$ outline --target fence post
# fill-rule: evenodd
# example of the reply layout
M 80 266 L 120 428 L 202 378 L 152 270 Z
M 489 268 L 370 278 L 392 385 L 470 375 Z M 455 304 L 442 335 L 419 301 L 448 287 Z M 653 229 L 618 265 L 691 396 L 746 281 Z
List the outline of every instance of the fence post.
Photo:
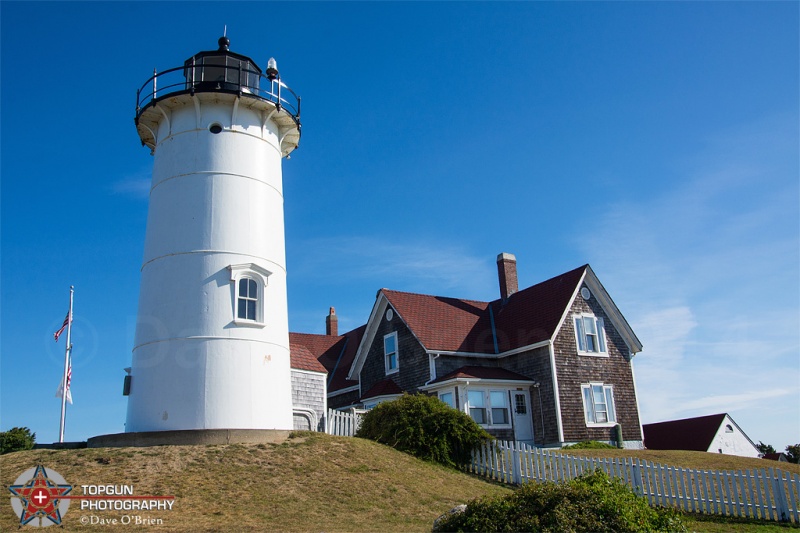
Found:
M 520 450 L 519 452 L 520 445 L 512 440 L 511 445 L 512 475 L 513 483 L 517 485 L 521 485 L 520 458 Z
M 631 463 L 631 475 L 632 487 L 635 493 L 640 496 L 644 495 L 642 484 L 640 464 L 638 459 L 633 459 Z
M 773 491 L 776 509 L 779 521 L 784 522 L 789 522 L 789 512 L 782 471 L 778 469 L 777 472 L 772 468 L 768 469 L 772 479 Z

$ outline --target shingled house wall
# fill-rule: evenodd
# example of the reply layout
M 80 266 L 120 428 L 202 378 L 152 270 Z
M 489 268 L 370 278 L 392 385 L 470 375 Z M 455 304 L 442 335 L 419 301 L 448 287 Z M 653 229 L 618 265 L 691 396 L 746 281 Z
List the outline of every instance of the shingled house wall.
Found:
M 626 445 L 634 447 L 643 440 L 638 413 L 632 369 L 627 346 L 593 295 L 586 301 L 579 292 L 554 342 L 554 348 L 565 442 L 577 442 L 586 440 L 615 441 L 615 429 L 587 427 L 584 414 L 581 385 L 591 382 L 600 382 L 613 387 L 617 421 L 622 427 L 624 441 L 633 441 Z M 604 319 L 608 357 L 578 355 L 572 315 L 588 312 Z
M 375 335 L 360 373 L 360 381 L 362 394 L 366 393 L 379 381 L 387 378 L 393 380 L 403 391 L 416 392 L 418 388 L 430 379 L 429 357 L 425 351 L 395 310 L 392 310 L 393 317 L 391 321 L 387 320 L 385 311 L 381 318 Z M 384 336 L 397 331 L 398 362 L 398 372 L 386 376 L 384 357 Z
M 349 407 L 355 405 L 359 402 L 360 396 L 359 390 L 355 389 L 354 391 L 347 392 L 339 394 L 330 395 L 328 399 L 328 407 L 331 409 L 337 409 L 345 407 Z
M 293 408 L 312 410 L 317 416 L 317 427 L 311 428 L 307 418 L 299 414 L 294 414 L 294 429 L 301 430 L 311 430 L 320 431 L 324 430 L 325 404 L 325 381 L 327 377 L 325 374 L 291 369 L 291 384 Z
M 526 376 L 540 384 L 538 388 L 530 386 L 530 410 L 533 421 L 534 441 L 536 445 L 541 446 L 555 445 L 559 443 L 557 415 L 551 368 L 549 347 L 545 346 L 500 359 L 500 367 Z M 538 395 L 541 394 L 541 403 Z

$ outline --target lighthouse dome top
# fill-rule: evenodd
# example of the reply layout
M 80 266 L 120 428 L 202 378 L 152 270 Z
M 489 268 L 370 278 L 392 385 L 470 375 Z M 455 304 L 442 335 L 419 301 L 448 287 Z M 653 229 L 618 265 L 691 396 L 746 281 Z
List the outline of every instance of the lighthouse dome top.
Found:
M 273 119 L 279 124 L 284 133 L 283 151 L 285 156 L 299 145 L 300 129 L 300 97 L 282 81 L 274 59 L 270 58 L 265 73 L 250 57 L 230 51 L 230 39 L 225 36 L 219 38 L 217 50 L 198 52 L 184 61 L 183 65 L 154 73 L 137 91 L 137 100 L 135 121 L 142 143 L 154 150 L 157 142 L 155 132 L 157 124 L 166 110 L 177 106 L 190 105 L 192 99 L 246 100 L 249 107 L 261 107 L 266 111 L 272 112 Z

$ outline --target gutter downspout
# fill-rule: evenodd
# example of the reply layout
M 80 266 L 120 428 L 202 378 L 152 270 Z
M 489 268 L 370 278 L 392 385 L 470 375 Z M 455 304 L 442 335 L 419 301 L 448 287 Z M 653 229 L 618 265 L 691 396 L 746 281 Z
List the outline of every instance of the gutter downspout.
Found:
M 536 382 L 532 387 L 536 388 L 539 401 L 540 409 L 540 419 L 542 430 L 542 443 L 544 443 L 544 438 L 545 430 L 543 414 L 543 408 L 542 395 L 540 386 L 540 382 Z M 535 443 L 535 438 L 534 441 Z
M 430 354 L 428 355 L 432 358 L 430 361 L 432 364 L 430 370 L 431 370 L 430 374 L 430 378 L 429 380 L 425 382 L 423 386 L 426 386 L 436 379 L 435 370 L 435 360 L 439 358 L 441 354 Z

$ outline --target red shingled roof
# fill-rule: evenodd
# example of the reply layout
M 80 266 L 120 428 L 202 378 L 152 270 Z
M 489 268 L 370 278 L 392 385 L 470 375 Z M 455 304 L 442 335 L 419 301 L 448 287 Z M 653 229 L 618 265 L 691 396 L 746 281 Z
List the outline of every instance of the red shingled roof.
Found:
M 290 342 L 290 360 L 291 368 L 324 373 L 328 371 L 319 362 L 308 349 L 303 346 L 298 344 L 294 344 Z
M 389 395 L 402 394 L 403 391 L 395 382 L 390 379 L 384 379 L 379 381 L 372 387 L 361 397 L 361 401 L 370 398 Z
M 328 371 L 328 393 L 353 386 L 358 386 L 358 380 L 347 380 L 346 378 L 364 332 L 366 325 L 365 325 L 339 336 L 298 333 L 290 333 L 290 343 L 302 346 L 308 350 L 319 364 Z
M 551 339 L 587 267 L 585 265 L 576 269 L 520 291 L 512 295 L 504 302 L 500 299 L 490 302 L 484 302 L 395 291 L 385 289 L 381 291 L 401 317 L 428 350 L 480 353 L 498 353 Z
M 676 450 L 707 451 L 725 418 L 726 413 L 650 424 L 644 424 L 642 427 L 644 435 L 645 447 L 649 449 L 660 450 Z
M 499 299 L 493 302 L 494 317 L 497 334 L 499 351 L 503 352 L 550 339 L 554 334 L 588 266 L 584 265 L 578 268 L 522 290 L 510 296 L 504 305 Z
M 464 366 L 433 381 L 432 383 L 438 383 L 460 378 L 469 379 L 503 380 L 524 381 L 532 381 L 529 377 L 501 368 L 496 367 Z

